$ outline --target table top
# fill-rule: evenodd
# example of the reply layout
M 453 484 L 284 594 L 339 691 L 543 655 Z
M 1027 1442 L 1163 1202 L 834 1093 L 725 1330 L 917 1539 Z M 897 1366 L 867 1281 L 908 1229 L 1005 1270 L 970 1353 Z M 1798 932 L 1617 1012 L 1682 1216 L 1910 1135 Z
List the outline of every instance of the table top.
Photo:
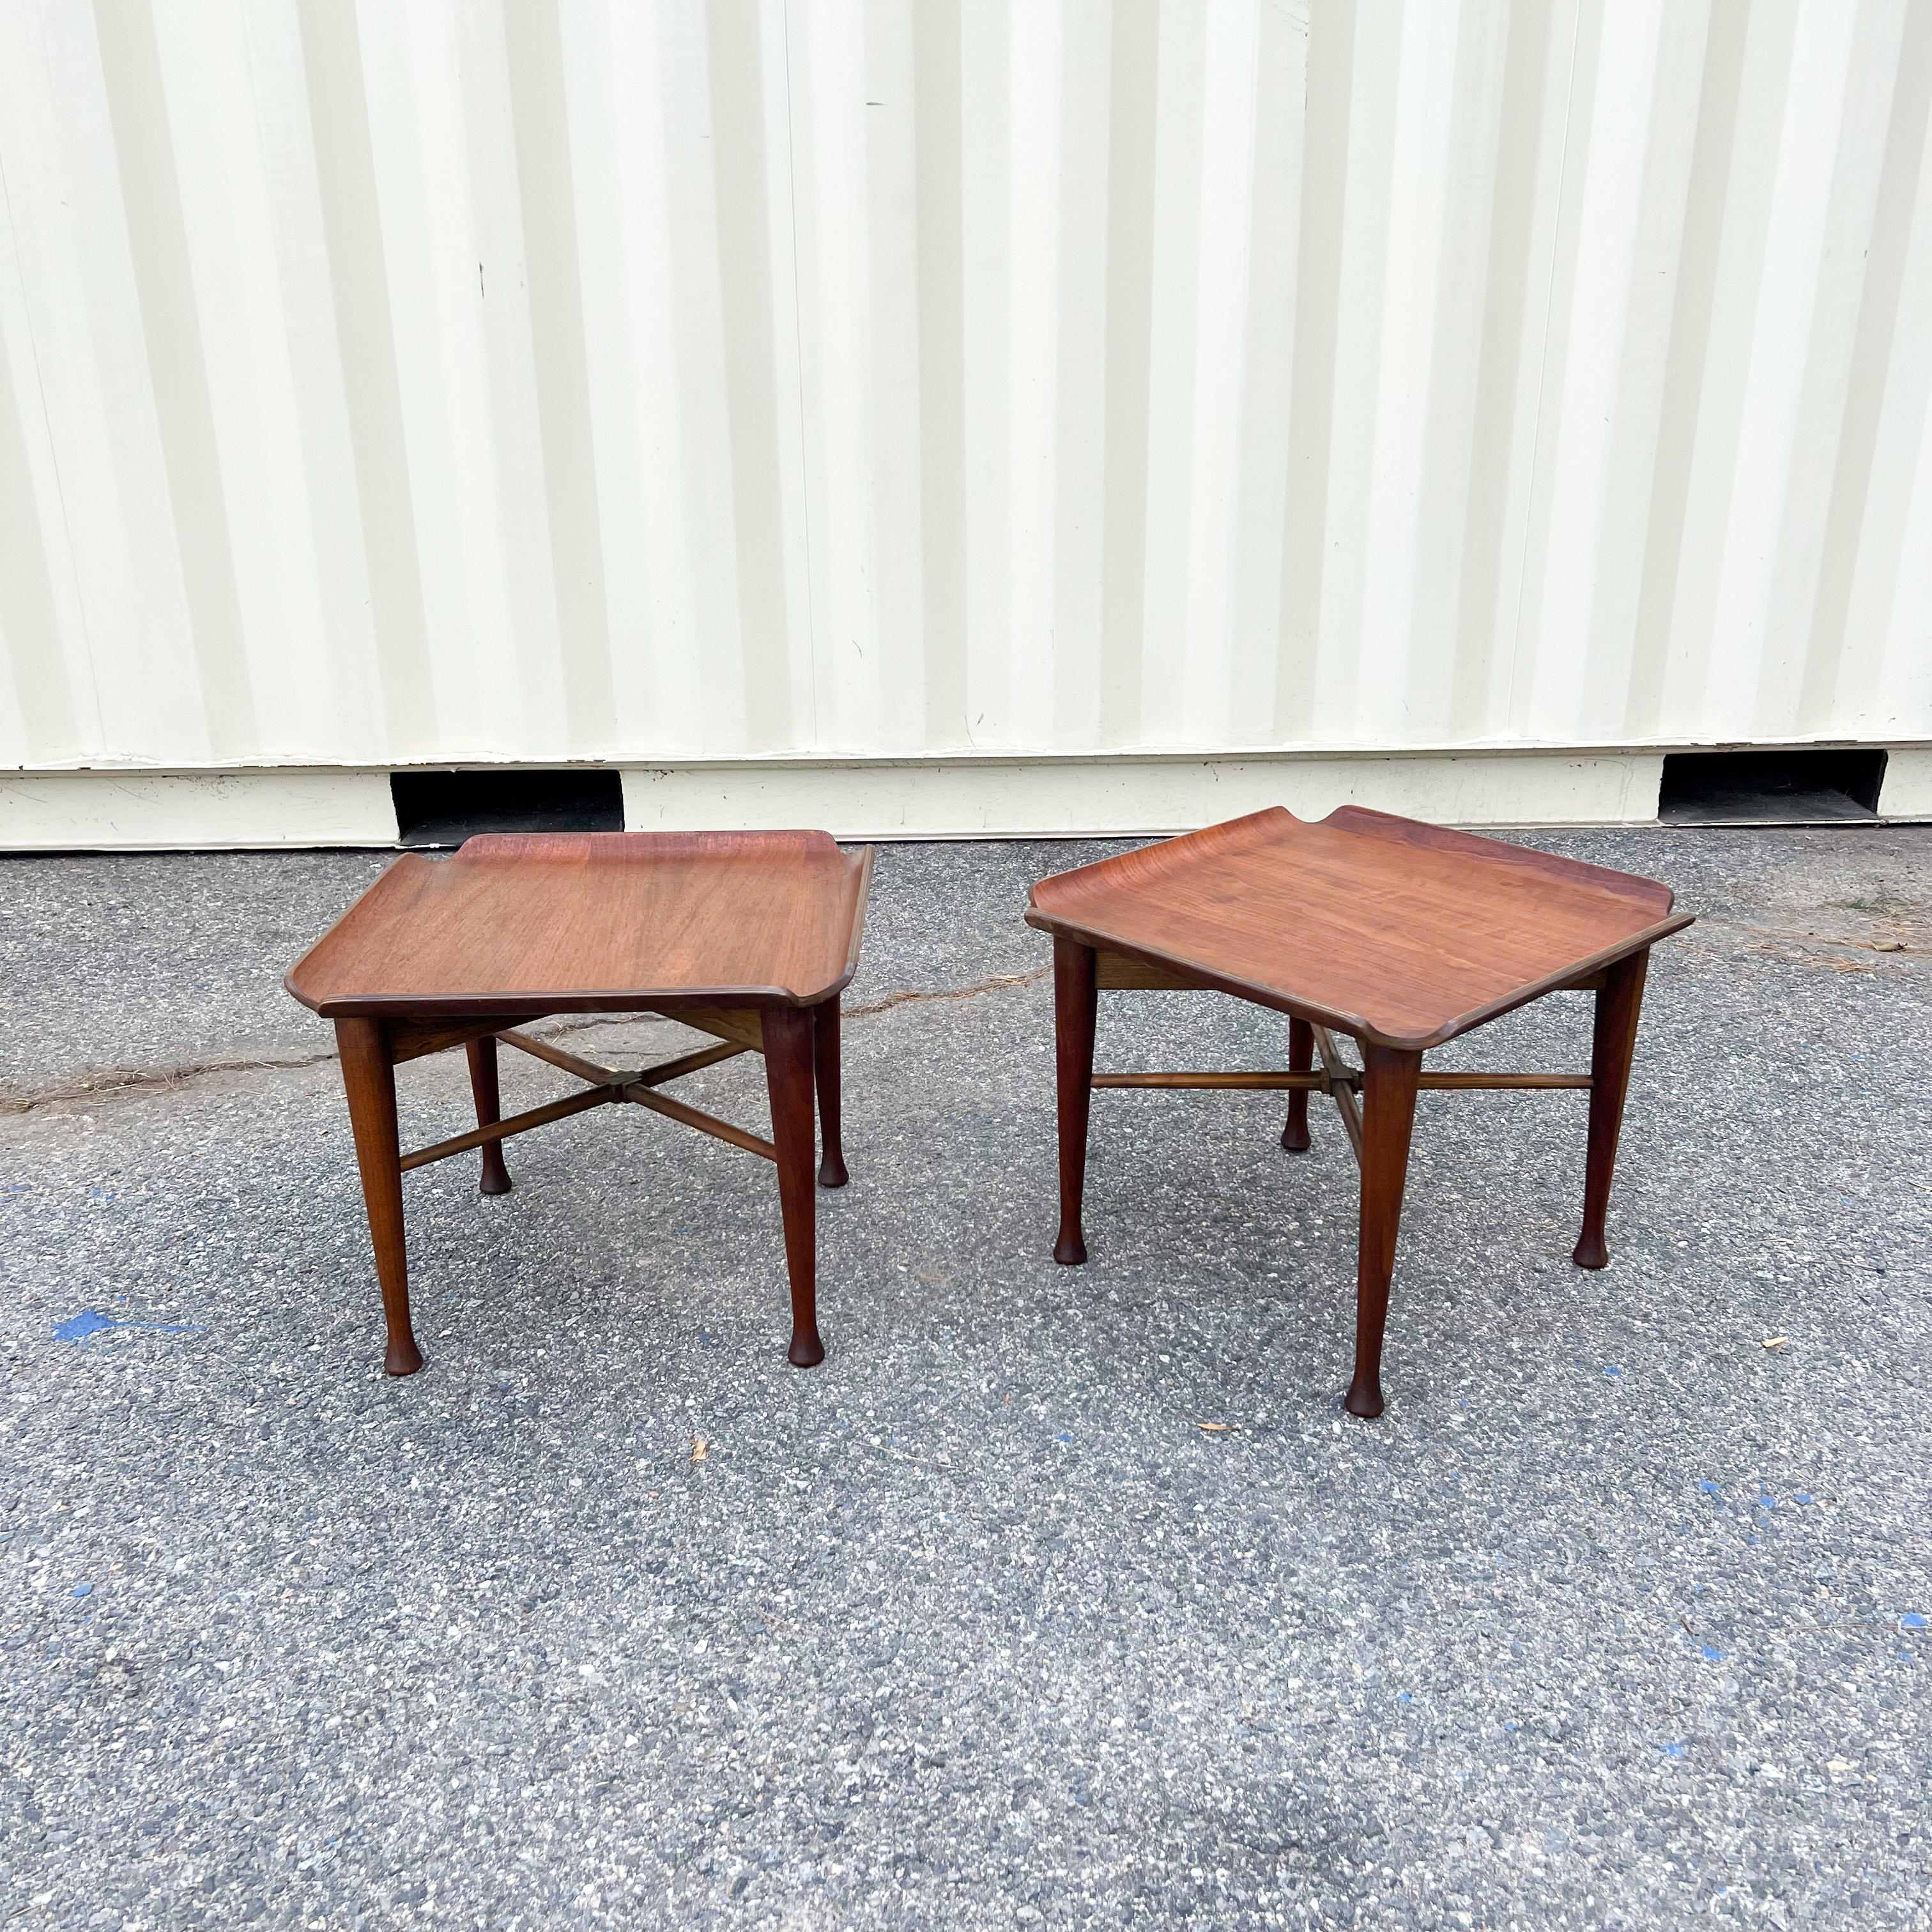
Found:
M 1035 927 L 1166 965 L 1228 992 L 1384 1046 L 1413 1051 L 1439 1044 L 1690 924 L 1691 914 L 1672 914 L 1670 889 L 1648 879 L 1351 806 L 1309 822 L 1276 807 L 1046 879 L 1034 887 L 1027 919 Z
M 285 976 L 289 992 L 324 1017 L 404 1017 L 654 1010 L 668 1006 L 814 1005 L 841 991 L 856 970 L 872 853 L 845 854 L 822 831 L 730 833 L 586 833 L 473 837 L 446 860 L 410 854 L 391 867 Z

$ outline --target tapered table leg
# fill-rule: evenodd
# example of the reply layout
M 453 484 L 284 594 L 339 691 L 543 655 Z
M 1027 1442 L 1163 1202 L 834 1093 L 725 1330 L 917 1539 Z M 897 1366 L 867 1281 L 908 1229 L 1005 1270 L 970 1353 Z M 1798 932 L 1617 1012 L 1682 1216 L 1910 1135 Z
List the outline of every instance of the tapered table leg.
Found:
M 1581 1234 L 1572 1256 L 1576 1266 L 1600 1270 L 1607 1264 L 1605 1221 L 1649 956 L 1648 947 L 1610 966 L 1596 995 L 1589 1107 L 1585 1208 Z
M 1366 1420 L 1379 1416 L 1384 1410 L 1380 1367 L 1421 1058 L 1420 1054 L 1364 1044 L 1356 1354 L 1353 1378 L 1343 1405 L 1348 1413 Z
M 466 1042 L 468 1062 L 478 1127 L 495 1124 L 501 1120 L 497 1042 L 494 1036 L 488 1036 Z M 497 1196 L 510 1191 L 512 1186 L 500 1142 L 489 1142 L 482 1147 L 482 1172 L 478 1192 L 485 1196 Z
M 1060 1218 L 1053 1256 L 1061 1264 L 1082 1264 L 1088 1258 L 1082 1225 L 1084 1180 L 1088 1143 L 1096 1006 L 1095 950 L 1087 945 L 1056 935 L 1054 955 L 1058 1155 Z
M 816 1321 L 814 1093 L 814 1023 L 811 1012 L 795 1008 L 768 1007 L 762 1013 L 764 1048 L 778 1168 L 794 1323 L 788 1358 L 795 1366 L 809 1367 L 823 1361 L 824 1352 Z
M 1307 1150 L 1310 1144 L 1308 1119 L 1309 1094 L 1305 1089 L 1291 1093 L 1288 1112 L 1280 1144 L 1292 1153 Z M 1291 1016 L 1288 1041 L 1288 1071 L 1298 1073 L 1307 1073 L 1312 1070 L 1314 1046 L 1312 1028 L 1307 1021 Z
M 823 1151 L 818 1171 L 818 1184 L 830 1189 L 846 1186 L 849 1178 L 842 1151 L 842 1123 L 840 1002 L 836 997 L 812 1009 L 814 1072 Z
M 412 1375 L 423 1366 L 410 1322 L 394 1069 L 382 1025 L 370 1020 L 338 1019 L 335 1023 L 347 1102 L 387 1326 L 386 1372 L 394 1376 Z

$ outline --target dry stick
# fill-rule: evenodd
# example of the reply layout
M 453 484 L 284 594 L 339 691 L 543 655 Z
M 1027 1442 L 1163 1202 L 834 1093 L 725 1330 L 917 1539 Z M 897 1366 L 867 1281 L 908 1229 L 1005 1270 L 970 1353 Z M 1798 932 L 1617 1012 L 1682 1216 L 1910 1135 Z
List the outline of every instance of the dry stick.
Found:
M 909 989 L 898 992 L 867 1004 L 844 1007 L 844 1018 L 869 1017 L 906 1004 L 962 1000 L 1035 983 L 1047 977 L 1052 970 L 1051 964 L 1024 974 L 995 976 L 966 987 L 922 991 Z
M 41 1108 L 176 1086 L 204 1078 L 236 1073 L 301 1070 L 335 1060 L 338 1054 L 332 1048 L 313 1054 L 284 1058 L 217 1059 L 159 1069 L 104 1069 L 35 1091 L 0 1094 L 0 1114 L 24 1114 Z M 898 992 L 869 1004 L 844 1008 L 847 1019 L 871 1016 L 905 1004 L 964 999 L 1037 982 L 1051 971 L 1050 965 L 1024 974 L 997 976 L 965 988 Z M 638 1016 L 596 1015 L 554 1028 L 552 1037 L 604 1026 L 634 1024 Z M 646 1015 L 643 1018 L 660 1021 L 670 1016 Z M 525 1034 L 518 1041 L 541 1037 Z

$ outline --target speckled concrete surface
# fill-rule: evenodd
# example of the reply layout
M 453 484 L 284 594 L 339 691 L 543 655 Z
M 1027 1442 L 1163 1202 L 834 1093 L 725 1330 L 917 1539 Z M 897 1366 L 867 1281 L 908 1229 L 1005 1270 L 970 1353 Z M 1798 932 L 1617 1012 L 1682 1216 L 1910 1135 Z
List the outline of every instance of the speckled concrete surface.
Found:
M 279 992 L 282 968 L 376 869 L 365 855 L 42 860 L 0 862 L 0 1311 L 9 1377 L 0 1433 L 0 1640 L 5 1646 L 0 1924 L 92 1927 L 1427 1926 L 1928 1924 L 1932 1388 L 1932 835 L 1857 830 L 1538 836 L 1533 842 L 1667 878 L 1703 920 L 1657 958 L 1603 1275 L 1571 1269 L 1583 1117 L 1574 1095 L 1424 1097 L 1378 1424 L 1346 1423 L 1354 1178 L 1338 1124 L 1316 1102 L 1313 1152 L 1286 1156 L 1270 1096 L 1096 1096 L 1085 1269 L 1053 1266 L 1051 1048 L 1045 942 L 1018 923 L 1026 880 L 1096 850 L 1060 844 L 886 848 L 846 1046 L 850 1187 L 820 1199 L 824 1369 L 788 1370 L 776 1202 L 768 1168 L 636 1110 L 575 1118 L 510 1144 L 513 1193 L 483 1201 L 466 1161 L 411 1178 L 411 1235 L 424 1373 L 391 1384 L 328 1035 Z M 1222 1001 L 1118 994 L 1102 1002 L 1101 1058 L 1118 1067 L 1273 1060 L 1280 1022 Z M 1565 998 L 1452 1048 L 1462 1064 L 1580 1064 L 1588 1003 Z M 460 1057 L 406 1069 L 409 1127 L 425 1138 L 463 1118 Z M 761 1124 L 755 1067 L 733 1061 L 688 1083 L 700 1104 Z M 576 1043 L 646 1057 L 688 1037 L 664 1025 L 604 1028 Z M 517 1068 L 518 1097 L 565 1084 Z

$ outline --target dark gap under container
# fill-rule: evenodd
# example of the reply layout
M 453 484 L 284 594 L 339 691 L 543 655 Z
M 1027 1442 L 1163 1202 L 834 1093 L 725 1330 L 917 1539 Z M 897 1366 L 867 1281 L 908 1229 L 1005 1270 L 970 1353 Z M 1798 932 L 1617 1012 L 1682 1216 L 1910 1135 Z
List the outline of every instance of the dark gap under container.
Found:
M 1662 822 L 1696 824 L 1820 824 L 1874 820 L 1886 761 L 1884 750 L 1772 749 L 1670 754 L 1664 758 L 1658 817 Z
M 617 831 L 624 829 L 621 778 L 616 771 L 590 770 L 518 770 L 394 772 L 390 781 L 402 845 L 413 849 L 452 848 L 477 834 Z

